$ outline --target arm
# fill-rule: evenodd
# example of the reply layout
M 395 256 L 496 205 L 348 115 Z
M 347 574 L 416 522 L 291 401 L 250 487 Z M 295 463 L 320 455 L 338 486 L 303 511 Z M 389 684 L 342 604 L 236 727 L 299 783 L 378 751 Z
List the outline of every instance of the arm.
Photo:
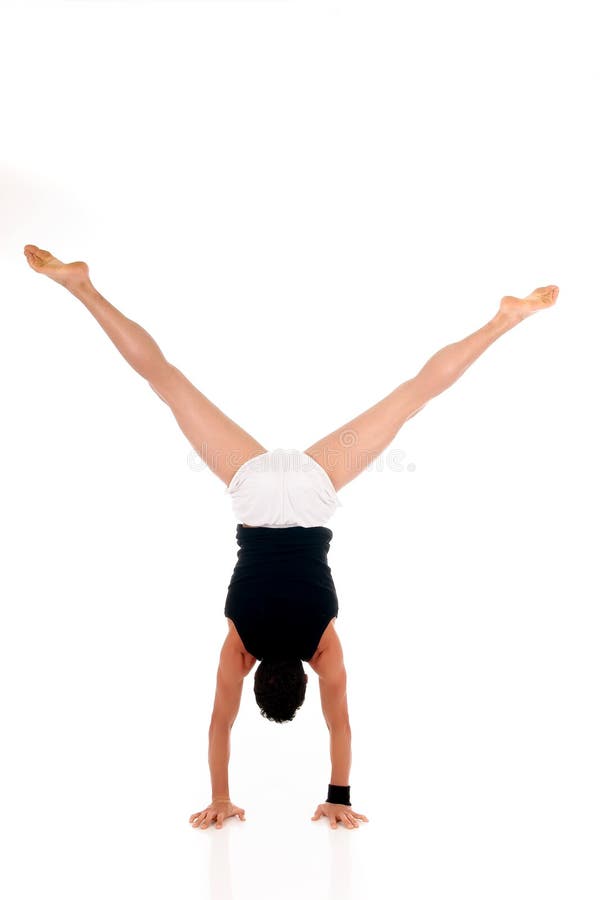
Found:
M 318 657 L 316 669 L 320 679 L 320 689 L 323 712 L 330 735 L 331 775 L 330 785 L 348 786 L 351 763 L 351 731 L 347 706 L 346 683 L 346 673 L 340 641 L 335 632 L 327 648 Z M 347 828 L 359 827 L 358 821 L 369 821 L 365 815 L 355 812 L 351 806 L 335 803 L 325 802 L 318 805 L 311 820 L 317 820 L 324 816 L 328 818 L 332 827 L 336 828 L 339 820 Z
M 328 646 L 320 655 L 318 661 L 320 690 L 322 710 L 330 736 L 331 775 L 330 784 L 349 786 L 351 762 L 351 730 L 348 709 L 346 687 L 346 672 L 341 643 L 335 631 Z
M 221 652 L 217 676 L 214 706 L 209 729 L 209 748 L 208 757 L 211 779 L 213 800 L 229 800 L 228 768 L 230 753 L 230 732 L 239 710 L 245 673 L 243 654 L 230 645 L 226 640 Z
M 228 767 L 230 752 L 230 731 L 239 709 L 243 680 L 246 672 L 243 654 L 235 650 L 226 638 L 221 654 L 218 670 L 214 707 L 209 730 L 209 760 L 212 788 L 212 801 L 205 809 L 191 815 L 189 821 L 193 827 L 207 828 L 215 818 L 217 829 L 222 828 L 225 817 L 237 816 L 244 822 L 245 811 L 232 803 L 229 798 Z

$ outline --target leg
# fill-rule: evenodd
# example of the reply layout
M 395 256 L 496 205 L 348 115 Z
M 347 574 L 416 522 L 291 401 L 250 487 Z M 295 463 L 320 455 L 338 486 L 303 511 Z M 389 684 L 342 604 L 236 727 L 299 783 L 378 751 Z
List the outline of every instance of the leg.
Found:
M 555 286 L 537 289 L 526 298 L 504 297 L 496 314 L 487 324 L 466 338 L 443 348 L 431 357 L 415 377 L 403 383 L 374 406 L 308 448 L 305 452 L 323 466 L 338 491 L 375 460 L 393 440 L 403 424 L 425 406 L 428 401 L 450 387 L 466 370 L 497 338 L 531 314 L 554 303 L 558 292 Z
M 65 287 L 82 302 L 96 319 L 127 362 L 147 381 L 160 398 L 169 405 L 179 425 L 193 447 L 214 473 L 228 485 L 239 467 L 250 458 L 265 452 L 265 448 L 226 415 L 205 396 L 175 367 L 168 362 L 152 337 L 138 324 L 125 316 L 113 306 L 93 287 L 88 274 L 88 266 L 83 262 L 63 264 L 49 253 L 32 245 L 26 245 L 24 252 L 31 267 L 36 271 L 47 275 Z

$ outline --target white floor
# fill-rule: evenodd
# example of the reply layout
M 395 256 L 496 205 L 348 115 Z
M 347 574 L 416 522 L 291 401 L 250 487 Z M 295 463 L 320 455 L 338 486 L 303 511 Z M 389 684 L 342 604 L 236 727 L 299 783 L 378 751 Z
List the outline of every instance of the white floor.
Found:
M 58 501 L 16 523 L 23 544 L 12 562 L 16 592 L 5 598 L 2 657 L 4 738 L 2 748 L 4 879 L 12 898 L 29 898 L 51 888 L 66 897 L 192 896 L 216 898 L 356 898 L 377 892 L 415 897 L 596 897 L 599 886 L 600 735 L 596 704 L 599 671 L 597 601 L 559 555 L 561 549 L 578 559 L 566 529 L 537 590 L 535 570 L 523 557 L 521 575 L 504 563 L 484 590 L 486 570 L 494 565 L 494 553 L 462 551 L 462 540 L 420 522 L 415 492 L 431 490 L 417 466 L 414 486 L 389 480 L 391 491 L 402 490 L 414 519 L 404 576 L 396 575 L 395 536 L 389 521 L 377 541 L 357 511 L 369 508 L 371 489 L 379 496 L 378 473 L 366 474 L 364 488 L 350 489 L 330 556 L 340 598 L 339 633 L 345 649 L 353 738 L 352 807 L 370 820 L 353 831 L 311 819 L 330 779 L 328 734 L 321 715 L 317 678 L 310 669 L 306 701 L 291 724 L 277 725 L 260 717 L 248 677 L 231 741 L 230 790 L 232 800 L 246 811 L 246 821 L 228 819 L 221 831 L 191 829 L 188 819 L 210 801 L 206 732 L 213 698 L 217 659 L 225 628 L 222 612 L 223 582 L 233 560 L 231 525 L 218 482 L 207 472 L 191 474 L 180 459 L 174 478 L 158 473 L 152 503 L 172 525 L 163 537 L 144 509 L 151 464 L 130 470 L 125 451 L 118 466 L 130 471 L 128 506 L 112 522 L 107 509 L 118 501 L 103 474 L 82 500 L 69 486 L 63 492 L 62 538 L 51 532 Z M 367 595 L 369 560 L 378 558 L 380 546 L 384 559 L 373 597 Z M 438 548 L 438 565 L 430 568 L 421 547 L 428 542 L 427 530 Z M 195 523 L 202 494 L 209 498 L 213 523 Z M 454 491 L 441 485 L 441 496 L 452 503 Z M 36 501 L 25 492 L 27 510 Z

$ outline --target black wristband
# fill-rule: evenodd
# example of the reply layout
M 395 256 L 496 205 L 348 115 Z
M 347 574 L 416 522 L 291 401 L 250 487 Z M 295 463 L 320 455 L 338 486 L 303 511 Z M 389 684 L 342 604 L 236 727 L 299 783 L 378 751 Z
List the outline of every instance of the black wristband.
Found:
M 351 806 L 350 797 L 350 786 L 341 786 L 329 784 L 328 789 L 328 796 L 326 802 Z

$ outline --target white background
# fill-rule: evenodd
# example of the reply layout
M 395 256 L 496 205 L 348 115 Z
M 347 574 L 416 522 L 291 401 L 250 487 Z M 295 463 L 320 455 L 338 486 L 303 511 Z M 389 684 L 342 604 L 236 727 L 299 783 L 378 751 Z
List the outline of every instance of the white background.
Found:
M 2 892 L 13 900 L 36 896 L 328 900 L 388 896 L 408 898 L 599 898 L 601 821 L 599 479 L 601 135 L 598 122 L 602 67 L 595 3 L 541 2 L 239 2 L 69 2 L 3 6 L 0 261 L 2 269 L 2 449 L 1 762 Z M 539 285 L 559 284 L 558 302 L 501 337 L 458 381 L 404 426 L 391 446 L 415 471 L 380 463 L 342 489 L 329 558 L 341 605 L 337 627 L 345 652 L 353 743 L 351 801 L 371 821 L 352 831 L 310 821 L 330 779 L 328 735 L 321 713 L 317 677 L 310 668 L 306 702 L 292 723 L 277 725 L 260 717 L 249 676 L 232 736 L 229 789 L 247 817 L 200 833 L 187 820 L 211 800 L 206 741 L 219 652 L 226 633 L 224 594 L 235 560 L 235 523 L 223 483 L 196 459 L 169 410 L 122 358 L 86 309 L 69 292 L 30 269 L 21 251 L 32 242 L 65 260 L 86 259 L 96 289 L 154 336 L 170 361 L 265 446 L 303 448 L 358 414 L 415 373 L 435 351 L 485 325 L 506 293 L 524 296 Z

